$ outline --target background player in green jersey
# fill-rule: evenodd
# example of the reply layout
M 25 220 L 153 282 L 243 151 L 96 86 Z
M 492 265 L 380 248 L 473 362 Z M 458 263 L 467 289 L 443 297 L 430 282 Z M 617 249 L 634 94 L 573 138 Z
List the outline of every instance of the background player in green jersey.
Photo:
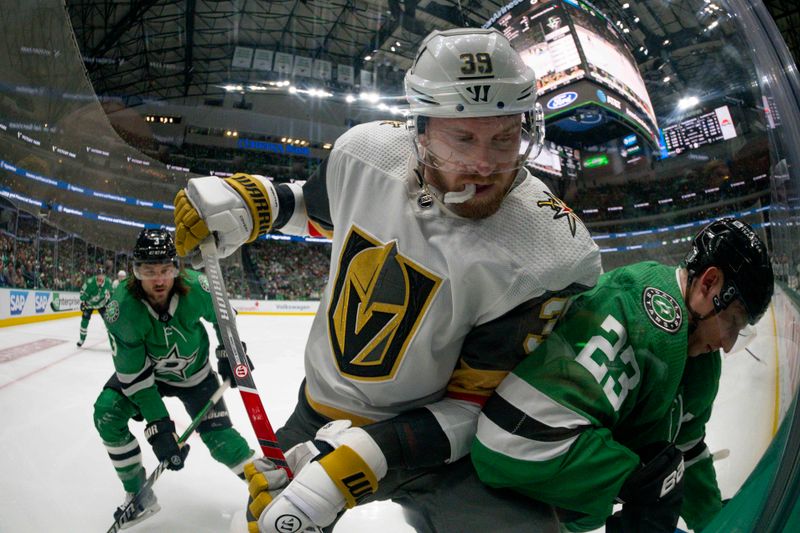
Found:
M 80 340 L 76 343 L 79 348 L 84 344 L 87 334 L 89 322 L 95 309 L 99 310 L 101 316 L 111 296 L 112 288 L 112 281 L 106 276 L 104 271 L 100 269 L 97 275 L 89 277 L 82 286 L 80 292 L 80 309 L 82 313 L 82 317 L 80 327 Z
M 134 275 L 118 286 L 103 313 L 112 347 L 115 370 L 94 404 L 94 422 L 116 471 L 127 493 L 126 502 L 115 512 L 115 519 L 140 489 L 146 477 L 137 440 L 127 427 L 131 419 L 146 421 L 145 435 L 159 461 L 168 461 L 168 469 L 179 470 L 183 467 L 189 449 L 188 445 L 178 446 L 175 426 L 161 396 L 177 396 L 191 416 L 195 417 L 220 385 L 209 360 L 209 338 L 201 319 L 211 322 L 217 331 L 217 340 L 221 343 L 206 277 L 198 272 L 180 269 L 172 237 L 167 231 L 148 229 L 140 233 L 134 251 Z M 214 459 L 229 467 L 236 474 L 242 476 L 243 465 L 254 456 L 246 441 L 232 426 L 224 401 L 220 400 L 206 415 L 197 430 Z M 127 526 L 142 520 L 160 509 L 154 494 L 150 492 L 144 496 Z M 217 348 L 217 368 L 223 378 L 231 378 L 231 371 L 223 348 Z
M 567 531 L 587 531 L 605 525 L 608 532 L 674 532 L 680 514 L 695 531 L 706 526 L 722 506 L 712 460 L 704 441 L 705 429 L 718 388 L 721 366 L 720 348 L 730 352 L 744 326 L 757 322 L 768 308 L 773 292 L 773 273 L 766 247 L 749 226 L 732 218 L 709 223 L 695 238 L 691 250 L 680 268 L 645 261 L 604 273 L 596 287 L 574 298 L 550 337 L 535 350 L 499 386 L 481 414 L 471 456 L 481 479 L 492 487 L 507 487 L 556 506 Z M 621 513 L 610 518 L 615 501 L 623 504 Z

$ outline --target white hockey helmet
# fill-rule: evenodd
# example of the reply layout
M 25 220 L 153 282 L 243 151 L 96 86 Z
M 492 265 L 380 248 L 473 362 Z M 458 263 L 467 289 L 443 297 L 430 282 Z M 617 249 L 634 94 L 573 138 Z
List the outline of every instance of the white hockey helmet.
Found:
M 434 31 L 424 39 L 413 64 L 405 75 L 405 93 L 410 106 L 410 114 L 407 123 L 418 159 L 427 165 L 442 166 L 436 162 L 457 161 L 460 154 L 437 154 L 433 157 L 425 157 L 425 150 L 418 137 L 425 132 L 426 119 L 420 117 L 465 118 L 522 115 L 522 140 L 518 156 L 514 158 L 512 168 L 519 168 L 530 157 L 538 155 L 544 136 L 544 121 L 541 106 L 536 103 L 536 81 L 534 72 L 513 48 L 507 38 L 496 29 L 459 28 L 443 31 Z

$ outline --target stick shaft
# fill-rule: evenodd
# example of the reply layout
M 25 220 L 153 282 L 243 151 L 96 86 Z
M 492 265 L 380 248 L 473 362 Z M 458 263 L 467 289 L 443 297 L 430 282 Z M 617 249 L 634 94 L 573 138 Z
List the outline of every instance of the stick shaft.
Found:
M 280 448 L 251 374 L 244 349 L 240 340 L 235 321 L 235 315 L 229 301 L 220 266 L 214 237 L 210 236 L 199 246 L 205 265 L 205 272 L 209 282 L 213 305 L 217 318 L 217 322 L 232 372 L 263 455 L 286 470 L 291 478 L 292 473 Z

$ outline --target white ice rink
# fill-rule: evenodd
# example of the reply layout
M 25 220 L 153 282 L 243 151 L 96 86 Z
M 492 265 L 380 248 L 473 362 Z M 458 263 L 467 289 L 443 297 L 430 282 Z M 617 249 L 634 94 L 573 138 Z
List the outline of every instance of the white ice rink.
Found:
M 104 532 L 113 522 L 113 512 L 125 495 L 92 423 L 92 405 L 113 370 L 110 349 L 101 318 L 94 314 L 84 348 L 76 349 L 80 317 L 0 328 L 0 533 L 56 532 Z M 775 428 L 776 369 L 775 318 L 771 310 L 759 325 L 758 338 L 749 348 L 755 357 L 741 351 L 724 360 L 722 383 L 707 440 L 711 451 L 730 449 L 730 457 L 716 463 L 723 498 L 734 494 L 767 447 Z M 130 532 L 221 533 L 237 530 L 247 496 L 246 485 L 213 459 L 196 434 L 189 441 L 192 446 L 185 468 L 179 472 L 166 471 L 154 486 L 162 509 L 157 515 L 131 528 Z M 274 429 L 280 427 L 292 411 L 303 374 L 302 350 L 312 317 L 238 316 L 239 331 L 255 364 L 254 378 Z M 401 533 L 414 531 L 404 523 L 399 507 L 390 503 L 364 505 L 347 513 L 337 526 L 336 533 Z M 229 390 L 225 398 L 235 426 L 248 439 L 253 449 L 259 449 L 237 390 Z M 167 404 L 180 432 L 190 421 L 178 400 L 167 398 Z M 149 473 L 157 461 L 142 435 L 143 423 L 133 423 Z

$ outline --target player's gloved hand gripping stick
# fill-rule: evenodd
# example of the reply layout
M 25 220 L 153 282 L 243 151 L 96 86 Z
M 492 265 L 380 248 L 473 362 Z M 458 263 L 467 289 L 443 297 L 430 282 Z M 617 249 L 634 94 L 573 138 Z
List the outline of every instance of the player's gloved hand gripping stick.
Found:
M 137 494 L 127 505 L 115 522 L 107 531 L 107 533 L 116 533 L 131 517 L 143 494 L 149 490 L 167 467 L 168 461 L 161 462 L 145 481 Z M 224 393 L 231 385 L 229 381 L 225 380 L 218 388 L 198 414 L 191 422 L 189 426 L 181 435 L 177 441 L 179 445 L 184 443 L 194 431 L 204 418 L 209 409 L 217 403 L 222 397 Z
M 286 471 L 291 479 L 292 474 L 269 421 L 252 377 L 246 354 L 239 337 L 235 322 L 235 317 L 227 295 L 221 271 L 215 238 L 212 234 L 200 244 L 200 249 L 205 266 L 205 272 L 209 282 L 213 305 L 230 366 L 233 371 L 233 375 L 261 449 L 264 456 Z

